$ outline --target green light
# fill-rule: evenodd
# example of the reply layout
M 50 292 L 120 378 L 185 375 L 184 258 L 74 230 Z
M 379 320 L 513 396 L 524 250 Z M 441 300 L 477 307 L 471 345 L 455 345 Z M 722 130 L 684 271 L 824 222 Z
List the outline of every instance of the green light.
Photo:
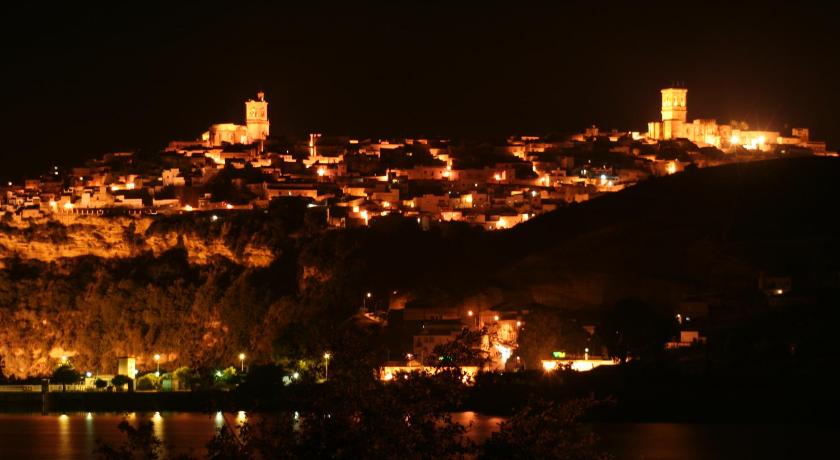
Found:
M 555 359 L 558 359 L 565 358 L 566 354 L 565 352 L 559 351 L 554 351 L 552 354 Z

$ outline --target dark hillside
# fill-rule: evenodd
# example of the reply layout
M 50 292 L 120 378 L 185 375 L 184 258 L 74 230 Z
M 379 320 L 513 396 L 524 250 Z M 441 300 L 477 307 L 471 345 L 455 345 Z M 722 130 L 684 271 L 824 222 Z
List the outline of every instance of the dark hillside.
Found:
M 571 308 L 602 305 L 630 295 L 652 301 L 672 303 L 689 294 L 756 289 L 760 273 L 810 279 L 835 276 L 840 268 L 840 222 L 835 211 L 840 193 L 836 185 L 840 174 L 840 159 L 811 157 L 741 164 L 692 171 L 648 181 L 633 188 L 550 213 L 492 237 L 489 246 L 497 256 L 500 265 L 489 270 L 482 287 L 500 287 L 506 300 L 533 300 L 550 305 Z

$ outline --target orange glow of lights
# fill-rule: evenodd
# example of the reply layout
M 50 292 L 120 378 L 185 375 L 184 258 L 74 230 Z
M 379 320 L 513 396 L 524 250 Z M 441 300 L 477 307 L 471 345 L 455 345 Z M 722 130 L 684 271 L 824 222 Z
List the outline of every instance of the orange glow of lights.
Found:
M 736 144 L 740 143 L 740 136 L 736 134 L 735 134 L 731 136 L 730 137 L 730 144 Z
M 69 202 L 65 202 L 63 206 L 64 209 L 68 210 L 72 210 L 74 207 L 73 203 Z
M 543 360 L 542 363 L 543 369 L 544 367 L 545 372 L 551 372 L 557 369 L 558 365 L 559 364 L 555 361 L 551 360 Z
M 317 170 L 317 175 L 320 177 L 324 177 L 322 176 L 326 175 L 326 169 L 322 167 L 319 167 Z
M 190 205 L 188 204 L 183 207 L 183 210 L 188 212 L 193 211 L 193 207 Z
M 226 209 L 233 209 L 233 205 L 229 203 L 225 205 Z
M 472 310 L 469 310 L 467 313 L 468 316 L 472 317 L 474 314 Z
M 512 351 L 510 347 L 500 344 L 495 344 L 495 348 L 500 355 L 500 359 L 503 365 L 506 363 L 512 354 Z
M 493 177 L 497 182 L 502 180 L 502 175 L 498 173 L 495 173 Z
M 667 166 L 667 173 L 670 174 L 674 174 L 676 171 L 676 163 L 672 161 L 673 162 L 669 162 Z
M 387 201 L 383 201 L 382 204 L 383 207 L 385 208 L 389 208 L 391 204 Z

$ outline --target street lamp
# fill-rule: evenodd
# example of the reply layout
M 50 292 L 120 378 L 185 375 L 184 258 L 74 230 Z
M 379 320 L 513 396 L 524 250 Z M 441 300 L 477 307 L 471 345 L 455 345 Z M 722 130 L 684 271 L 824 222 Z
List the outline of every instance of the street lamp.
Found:
M 329 380 L 328 379 L 328 373 L 329 361 L 331 357 L 331 355 L 329 352 L 325 352 L 323 356 L 325 360 L 325 381 Z
M 241 365 L 241 372 L 244 372 L 244 361 L 246 357 L 247 356 L 243 353 L 241 353 L 239 354 L 239 358 Z
M 155 372 L 156 377 L 160 377 L 160 367 L 159 362 L 161 357 L 160 354 L 155 354 L 154 357 L 154 359 L 156 363 L 156 374 Z
M 367 312 L 367 308 L 366 304 L 367 300 L 371 298 L 372 297 L 372 293 L 368 291 L 365 294 L 363 297 L 363 309 L 366 313 Z

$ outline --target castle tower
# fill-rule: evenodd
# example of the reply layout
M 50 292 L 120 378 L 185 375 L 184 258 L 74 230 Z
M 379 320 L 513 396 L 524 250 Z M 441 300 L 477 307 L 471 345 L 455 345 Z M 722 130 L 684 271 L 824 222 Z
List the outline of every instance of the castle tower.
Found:
M 666 88 L 661 90 L 662 98 L 661 110 L 662 122 L 662 138 L 669 139 L 680 137 L 684 137 L 683 126 L 687 119 L 687 89 L 683 88 Z
M 267 108 L 268 104 L 265 100 L 263 91 L 261 91 L 257 93 L 257 100 L 249 100 L 245 102 L 247 135 L 249 142 L 261 141 L 267 139 L 269 135 L 269 128 L 270 124 L 268 118 L 268 113 Z

